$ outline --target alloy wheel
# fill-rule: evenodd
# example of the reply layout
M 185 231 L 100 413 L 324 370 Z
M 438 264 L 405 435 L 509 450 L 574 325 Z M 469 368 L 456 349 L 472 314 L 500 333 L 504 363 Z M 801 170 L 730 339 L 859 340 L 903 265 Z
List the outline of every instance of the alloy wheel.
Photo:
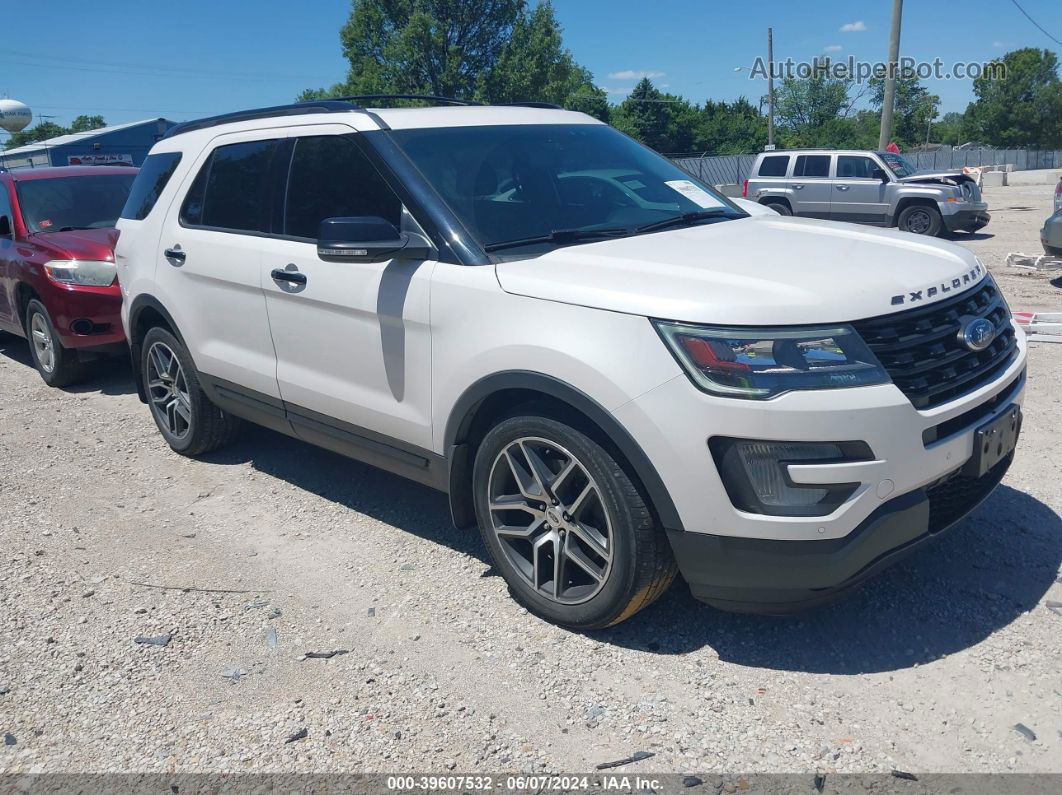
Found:
M 488 483 L 489 512 L 492 529 L 508 561 L 527 584 L 543 597 L 562 604 L 579 604 L 593 598 L 607 583 L 614 555 L 612 523 L 602 499 L 600 488 L 583 464 L 568 450 L 545 438 L 522 437 L 508 444 L 493 462 Z
M 153 411 L 175 440 L 183 439 L 191 430 L 191 398 L 187 386 L 183 369 L 176 355 L 168 346 L 161 342 L 155 342 L 148 351 L 147 360 L 147 389 Z
M 46 319 L 40 312 L 35 312 L 32 316 L 30 323 L 31 329 L 31 338 L 37 360 L 42 370 L 49 374 L 54 371 L 56 363 L 55 343 Z

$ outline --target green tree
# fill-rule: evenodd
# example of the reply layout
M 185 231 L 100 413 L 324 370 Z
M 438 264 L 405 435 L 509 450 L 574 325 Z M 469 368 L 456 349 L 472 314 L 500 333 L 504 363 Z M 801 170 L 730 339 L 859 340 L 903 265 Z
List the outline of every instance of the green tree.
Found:
M 1005 77 L 997 78 L 987 72 L 974 80 L 975 101 L 968 106 L 963 131 L 964 138 L 1002 147 L 1033 145 L 1052 148 L 1062 146 L 1062 83 L 1059 79 L 1057 55 L 1051 51 L 1032 48 L 1024 48 L 1007 53 L 997 63 L 1005 67 Z
M 700 110 L 694 134 L 693 150 L 721 154 L 744 154 L 759 152 L 767 142 L 768 118 L 743 96 L 732 103 L 708 101 Z
M 70 133 L 70 129 L 66 128 L 49 121 L 39 122 L 36 126 L 12 134 L 5 145 L 5 149 L 11 149 L 29 144 L 34 143 Z
M 663 93 L 655 87 L 650 79 L 642 78 L 625 100 L 610 111 L 610 121 L 615 127 L 658 151 L 666 153 L 687 152 L 693 150 L 694 132 L 699 119 L 697 109 L 686 100 L 675 95 Z
M 70 132 L 75 133 L 86 132 L 104 127 L 106 124 L 103 116 L 99 115 L 80 115 L 73 120 L 70 127 Z
M 965 115 L 958 112 L 950 112 L 945 114 L 940 121 L 935 122 L 932 126 L 932 133 L 931 137 L 934 142 L 951 145 L 957 145 L 963 142 L 961 138 Z
M 824 70 L 816 70 L 810 77 L 786 77 L 775 91 L 775 113 L 779 126 L 797 136 L 806 136 L 830 122 L 840 118 L 847 118 L 859 96 L 851 97 L 853 80 L 831 76 Z
M 893 139 L 906 149 L 924 142 L 931 119 L 935 118 L 940 104 L 939 96 L 932 94 L 918 79 L 917 75 L 911 71 L 897 76 L 894 107 Z M 884 103 L 885 79 L 873 77 L 870 81 L 871 104 L 880 112 Z
M 607 99 L 604 91 L 594 86 L 591 73 L 576 63 L 570 51 L 563 47 L 562 30 L 555 16 L 552 4 L 546 0 L 529 13 L 521 13 L 513 25 L 510 40 L 502 47 L 494 66 L 479 76 L 476 98 L 487 103 L 530 101 L 547 102 L 583 111 L 607 120 Z

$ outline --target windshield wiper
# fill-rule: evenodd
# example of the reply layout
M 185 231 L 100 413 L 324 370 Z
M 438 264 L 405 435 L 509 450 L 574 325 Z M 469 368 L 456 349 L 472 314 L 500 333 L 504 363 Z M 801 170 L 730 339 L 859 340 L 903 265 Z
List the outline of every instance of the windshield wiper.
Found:
M 717 208 L 706 210 L 689 212 L 662 220 L 649 223 L 636 227 L 635 232 L 639 234 L 697 222 L 701 220 L 729 216 L 731 212 L 728 208 Z
M 628 227 L 609 227 L 611 228 L 554 230 L 547 234 L 490 244 L 484 247 L 484 251 L 491 252 L 498 250 L 542 243 L 555 243 L 559 244 L 577 242 L 602 237 L 612 237 L 631 235 L 632 229 Z

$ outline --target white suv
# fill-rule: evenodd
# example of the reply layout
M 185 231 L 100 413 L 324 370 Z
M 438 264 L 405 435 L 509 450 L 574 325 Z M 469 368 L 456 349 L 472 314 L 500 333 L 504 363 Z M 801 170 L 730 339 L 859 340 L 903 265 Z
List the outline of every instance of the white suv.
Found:
M 193 457 L 231 440 L 240 417 L 446 491 L 458 526 L 480 528 L 485 544 L 516 598 L 536 614 L 569 627 L 587 629 L 618 623 L 661 596 L 678 570 L 699 599 L 730 609 L 782 612 L 825 601 L 956 522 L 990 493 L 1012 461 L 1025 382 L 1025 343 L 992 279 L 972 253 L 947 242 L 828 222 L 749 213 L 656 154 L 589 116 L 541 106 L 362 107 L 352 99 L 279 107 L 201 120 L 176 127 L 152 149 L 121 219 L 117 258 L 125 323 L 143 398 L 170 447 Z

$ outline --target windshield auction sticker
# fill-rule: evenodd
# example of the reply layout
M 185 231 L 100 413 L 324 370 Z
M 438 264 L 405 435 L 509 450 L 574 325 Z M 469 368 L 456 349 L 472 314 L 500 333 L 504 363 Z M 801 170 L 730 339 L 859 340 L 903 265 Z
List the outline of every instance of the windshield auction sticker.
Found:
M 702 208 L 712 208 L 725 206 L 710 194 L 690 181 L 686 180 L 671 180 L 665 182 L 666 185 L 695 203 Z

